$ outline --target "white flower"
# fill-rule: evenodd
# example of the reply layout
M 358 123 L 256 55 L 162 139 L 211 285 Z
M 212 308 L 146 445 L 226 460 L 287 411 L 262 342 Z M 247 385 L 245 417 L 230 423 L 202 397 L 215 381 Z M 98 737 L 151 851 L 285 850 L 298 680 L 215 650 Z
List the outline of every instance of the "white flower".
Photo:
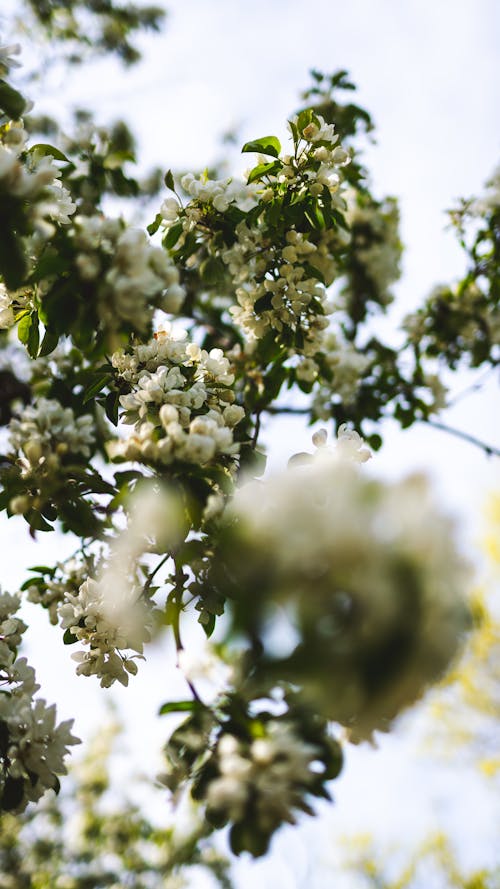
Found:
M 230 388 L 235 380 L 229 361 L 220 349 L 214 348 L 209 352 L 186 340 L 185 332 L 177 333 L 170 327 L 165 327 L 146 345 L 135 347 L 129 356 L 119 351 L 112 356 L 112 363 L 131 389 L 130 393 L 120 396 L 120 403 L 125 412 L 122 419 L 125 424 L 135 424 L 134 432 L 126 438 L 108 443 L 108 453 L 114 459 L 140 460 L 167 465 L 177 460 L 205 465 L 223 455 L 231 458 L 238 453 L 239 446 L 234 440 L 233 430 L 245 417 L 243 408 L 233 404 L 234 394 Z

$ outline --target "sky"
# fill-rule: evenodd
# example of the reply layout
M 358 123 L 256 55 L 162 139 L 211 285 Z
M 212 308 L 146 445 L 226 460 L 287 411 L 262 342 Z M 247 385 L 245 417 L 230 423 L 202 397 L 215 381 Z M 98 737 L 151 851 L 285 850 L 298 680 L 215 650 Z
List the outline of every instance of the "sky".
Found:
M 407 246 L 397 293 L 399 318 L 420 302 L 435 283 L 454 280 L 463 270 L 463 260 L 444 213 L 460 197 L 478 193 L 500 159 L 500 63 L 499 59 L 500 5 L 496 0 L 307 0 L 170 0 L 165 34 L 141 39 L 146 61 L 128 73 L 111 64 L 96 61 L 68 77 L 55 70 L 32 95 L 37 109 L 65 113 L 71 104 L 93 108 L 102 124 L 121 115 L 130 121 L 138 137 L 143 164 L 197 170 L 224 156 L 221 135 L 236 128 L 240 141 L 272 133 L 286 140 L 286 120 L 300 103 L 299 92 L 309 84 L 307 71 L 313 67 L 328 72 L 345 67 L 359 87 L 357 101 L 371 112 L 376 124 L 377 145 L 367 145 L 365 157 L 377 195 L 393 194 L 400 200 L 403 240 Z M 340 783 L 334 817 L 327 814 L 318 822 L 276 843 L 275 861 L 280 861 L 280 889 L 323 886 L 324 873 L 334 873 L 329 839 L 345 825 L 367 826 L 429 823 L 437 799 L 457 800 L 456 777 L 436 779 L 432 787 L 415 780 L 415 767 L 393 739 L 385 739 L 379 751 L 352 750 L 348 757 L 347 777 Z M 404 433 L 388 422 L 383 447 L 370 463 L 371 473 L 393 478 L 419 467 L 433 477 L 437 500 L 460 519 L 464 543 L 471 551 L 480 529 L 480 509 L 488 491 L 500 484 L 498 463 L 464 442 L 428 428 L 417 427 Z M 73 670 L 67 650 L 56 656 L 36 658 L 46 698 L 60 701 L 61 718 L 73 715 L 75 695 L 78 701 L 77 734 L 85 735 L 102 711 L 102 697 L 91 679 L 60 682 L 61 673 Z M 140 669 L 135 686 L 116 695 L 122 709 L 135 712 L 129 739 L 151 757 L 165 731 L 164 724 L 151 726 L 148 714 L 176 690 L 159 688 L 156 678 L 163 654 Z M 446 413 L 444 421 L 499 445 L 498 381 L 492 379 L 482 392 L 464 399 Z M 295 418 L 266 428 L 271 467 L 279 468 L 294 451 L 308 449 L 311 432 Z M 23 542 L 24 526 L 19 518 L 2 527 L 3 551 L 15 554 L 4 570 L 7 590 L 23 579 L 23 568 L 40 560 Z M 260 864 L 244 865 L 238 873 L 238 889 L 248 889 L 257 878 L 262 889 L 276 881 L 276 871 Z M 312 868 L 306 849 L 317 848 L 321 838 L 322 871 Z M 43 539 L 43 545 L 58 559 L 69 542 Z M 487 803 L 471 832 L 484 835 Z M 472 377 L 464 372 L 453 385 L 457 392 L 470 384 Z M 235 170 L 240 173 L 247 164 L 234 152 Z M 471 804 L 478 802 L 470 785 Z

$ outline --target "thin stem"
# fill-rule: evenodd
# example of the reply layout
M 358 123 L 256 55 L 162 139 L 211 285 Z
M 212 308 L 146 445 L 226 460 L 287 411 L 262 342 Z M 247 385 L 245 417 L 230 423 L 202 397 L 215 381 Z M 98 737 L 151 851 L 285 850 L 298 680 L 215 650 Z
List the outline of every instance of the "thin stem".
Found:
M 486 443 L 474 436 L 468 433 L 434 420 L 426 419 L 420 421 L 434 428 L 452 435 L 461 439 L 483 450 L 487 456 L 500 456 L 500 449 L 492 445 Z
M 268 413 L 274 415 L 280 415 L 284 414 L 295 415 L 306 415 L 310 413 L 310 408 L 304 407 L 278 406 L 268 406 L 262 409 Z
M 171 556 L 168 552 L 160 561 L 153 571 L 148 575 L 146 583 L 144 587 L 144 593 L 147 593 L 149 589 L 156 574 Z
M 481 389 L 484 383 L 488 378 L 498 368 L 494 366 L 488 368 L 476 381 L 459 392 L 446 404 L 449 407 L 453 406 L 465 397 Z
M 256 413 L 255 418 L 255 426 L 254 431 L 251 442 L 251 446 L 254 451 L 256 448 L 260 431 L 261 419 L 261 414 L 263 409 L 259 409 Z M 270 410 L 267 407 L 266 410 Z
M 175 572 L 175 582 L 176 582 L 174 599 L 175 609 L 172 621 L 172 626 L 176 648 L 177 656 L 177 666 L 179 669 L 179 653 L 184 650 L 180 630 L 180 617 L 182 609 L 182 600 L 184 589 L 185 576 L 182 569 L 182 565 L 178 565 L 174 556 Z M 194 700 L 203 705 L 203 702 L 198 693 L 194 685 L 188 677 L 184 675 L 185 680 L 193 696 Z

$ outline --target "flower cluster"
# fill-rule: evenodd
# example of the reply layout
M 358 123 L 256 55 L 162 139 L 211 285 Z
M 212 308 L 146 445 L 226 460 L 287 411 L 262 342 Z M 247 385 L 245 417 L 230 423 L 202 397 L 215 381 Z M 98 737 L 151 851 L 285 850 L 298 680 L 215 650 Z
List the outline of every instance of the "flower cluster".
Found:
M 370 365 L 372 360 L 369 355 L 361 353 L 353 344 L 346 340 L 339 334 L 330 330 L 325 333 L 321 347 L 321 353 L 316 356 L 316 360 L 307 357 L 297 368 L 295 372 L 297 379 L 308 382 L 318 382 L 318 387 L 314 390 L 313 406 L 314 416 L 320 419 L 328 419 L 331 415 L 331 400 L 340 401 L 345 405 L 349 405 L 354 401 L 364 375 Z
M 165 222 L 170 223 L 180 220 L 185 234 L 194 229 L 206 213 L 207 204 L 219 213 L 224 213 L 232 203 L 245 212 L 256 205 L 258 185 L 245 185 L 241 180 L 230 178 L 212 180 L 206 174 L 197 178 L 191 172 L 181 177 L 181 185 L 184 191 L 193 199 L 184 210 L 174 198 L 167 198 L 160 207 L 160 214 Z
M 329 311 L 325 294 L 338 272 L 337 253 L 343 250 L 348 240 L 347 232 L 339 225 L 345 204 L 341 194 L 341 169 L 350 159 L 340 146 L 332 125 L 327 125 L 321 117 L 308 114 L 304 120 L 290 121 L 295 154 L 278 156 L 279 143 L 274 137 L 247 144 L 245 151 L 261 149 L 276 159 L 268 162 L 264 156 L 249 174 L 247 186 L 225 181 L 196 180 L 190 175 L 181 181 L 191 198 L 184 209 L 172 198 L 163 203 L 161 212 L 167 228 L 166 241 L 186 255 L 184 261 L 187 269 L 199 268 L 202 280 L 211 283 L 211 276 L 205 274 L 205 267 L 214 267 L 216 286 L 228 299 L 228 307 L 234 321 L 252 344 L 269 333 L 301 355 L 312 356 L 319 350 Z
M 230 582 L 236 623 L 246 614 L 248 595 L 252 603 L 253 626 L 260 621 L 264 633 L 270 619 L 269 600 L 285 604 L 300 642 L 283 667 L 291 679 L 303 685 L 305 695 L 327 716 L 352 729 L 353 736 L 367 736 L 375 729 L 386 729 L 392 719 L 446 669 L 469 622 L 464 589 L 468 572 L 454 545 L 450 522 L 435 511 L 425 479 L 415 475 L 395 485 L 386 485 L 364 477 L 356 466 L 323 453 L 321 457 L 263 483 L 252 483 L 237 491 L 228 518 L 227 575 L 222 570 L 216 578 L 220 588 Z M 309 652 L 307 672 L 303 671 L 303 651 Z M 350 439 L 346 431 L 352 449 L 358 451 L 360 442 Z
M 405 318 L 404 325 L 410 343 L 415 344 L 430 357 L 446 358 L 452 368 L 459 362 L 467 359 L 473 367 L 478 366 L 485 361 L 490 361 L 494 364 L 498 361 L 500 337 L 500 306 L 494 304 L 475 281 L 466 280 L 457 287 L 439 286 L 434 289 L 423 307 Z
M 105 581 L 110 579 L 109 574 L 97 580 L 87 578 L 75 594 L 66 593 L 64 601 L 58 610 L 61 626 L 74 637 L 71 641 L 80 641 L 88 650 L 77 652 L 71 656 L 78 663 L 77 675 L 98 675 L 102 687 L 109 687 L 116 681 L 127 686 L 130 674 L 135 675 L 137 671 L 136 657 L 142 655 L 144 643 L 150 640 L 150 620 L 146 607 L 140 598 L 141 590 L 136 588 L 133 583 L 122 584 L 118 596 L 115 590 L 108 589 Z M 133 655 L 123 653 L 132 650 Z
M 360 302 L 365 306 L 368 301 L 385 307 L 392 302 L 391 286 L 400 276 L 400 260 L 402 248 L 399 236 L 399 213 L 396 199 L 388 198 L 382 203 L 376 202 L 367 195 L 358 192 L 348 196 L 346 217 L 348 222 L 351 236 L 347 261 L 348 286 L 343 290 L 347 301 Z M 348 306 L 358 316 L 360 309 L 355 304 Z
M 212 771 L 215 775 L 205 788 L 206 811 L 207 819 L 219 824 L 223 821 L 230 821 L 232 825 L 233 841 L 240 825 L 249 824 L 248 831 L 261 846 L 256 846 L 257 855 L 266 849 L 272 834 L 285 822 L 294 824 L 296 810 L 311 812 L 305 798 L 318 783 L 318 776 L 322 774 L 316 767 L 321 757 L 319 748 L 300 737 L 296 732 L 293 725 L 283 720 L 274 719 L 267 722 L 263 733 L 251 740 L 239 738 L 229 733 L 222 734 L 218 741 L 212 760 Z
M 62 406 L 57 400 L 40 398 L 35 403 L 24 408 L 20 416 L 12 419 L 9 426 L 10 446 L 15 458 L 15 478 L 13 482 L 18 493 L 10 498 L 9 507 L 12 513 L 25 515 L 30 522 L 33 509 L 43 511 L 47 505 L 68 497 L 67 482 L 72 476 L 72 465 L 90 457 L 95 442 L 94 419 L 89 415 L 75 417 L 73 410 Z M 76 497 L 79 491 L 75 485 L 73 493 Z
M 13 449 L 19 453 L 23 453 L 31 468 L 38 466 L 41 462 L 55 455 L 62 457 L 69 453 L 73 455 L 81 454 L 85 458 L 90 457 L 94 441 L 94 422 L 91 415 L 75 416 L 72 408 L 64 408 L 57 400 L 41 398 L 33 406 L 29 405 L 23 411 L 19 419 L 14 417 L 9 425 L 10 442 Z
M 184 299 L 184 290 L 179 283 L 179 273 L 165 252 L 160 248 L 151 246 L 145 233 L 140 230 L 126 227 L 121 220 L 94 216 L 78 216 L 75 220 L 72 236 L 77 253 L 75 261 L 77 273 L 84 287 L 96 287 L 95 304 L 98 320 L 110 332 L 117 331 L 124 322 L 140 334 L 147 333 L 151 325 L 155 306 L 172 314 L 178 312 Z
M 233 437 L 233 428 L 244 418 L 244 409 L 234 403 L 234 393 L 231 387 L 234 381 L 229 362 L 220 349 L 212 349 L 209 353 L 187 339 L 183 331 L 175 333 L 169 325 L 160 329 L 148 344 L 136 346 L 129 352 L 118 352 L 113 355 L 112 363 L 120 377 L 129 384 L 131 392 L 120 397 L 124 423 L 135 424 L 134 434 L 109 443 L 109 452 L 113 459 L 134 460 L 167 466 L 175 461 L 204 465 L 216 459 L 234 458 L 240 447 Z
M 71 215 L 75 212 L 76 206 L 71 199 L 70 193 L 59 181 L 61 173 L 50 156 L 42 154 L 37 149 L 26 151 L 27 134 L 21 123 L 12 123 L 3 129 L 0 139 L 0 191 L 5 197 L 18 203 L 26 215 L 24 234 L 36 233 L 43 238 L 50 238 L 54 233 L 58 224 L 69 224 Z
M 236 304 L 230 308 L 233 318 L 250 340 L 261 339 L 269 330 L 281 335 L 286 330 L 291 332 L 298 353 L 310 356 L 319 350 L 323 330 L 329 325 L 325 316 L 330 310 L 325 301 L 325 288 L 333 282 L 338 271 L 335 255 L 346 242 L 346 232 L 327 224 L 323 214 L 325 210 L 342 211 L 344 206 L 341 190 L 340 168 L 349 161 L 349 155 L 337 144 L 338 140 L 333 127 L 317 117 L 298 131 L 296 122 L 291 122 L 295 145 L 295 155 L 285 155 L 275 163 L 264 179 L 261 201 L 264 206 L 277 200 L 282 204 L 285 196 L 290 203 L 301 208 L 301 218 L 293 219 L 293 224 L 278 238 L 264 211 L 257 219 L 245 219 L 236 226 L 237 241 L 221 253 L 236 285 Z M 312 214 L 316 214 L 316 224 L 310 222 Z
M 50 623 L 54 625 L 58 625 L 58 609 L 68 594 L 78 594 L 78 590 L 93 568 L 93 563 L 85 558 L 81 560 L 73 557 L 62 563 L 57 563 L 54 567 L 41 572 L 41 576 L 33 578 L 32 584 L 26 585 L 26 594 L 29 602 L 38 604 L 47 609 L 49 615 Z
M 22 811 L 30 801 L 38 801 L 47 788 L 58 788 L 57 775 L 66 774 L 64 759 L 68 752 L 68 747 L 80 742 L 71 733 L 73 719 L 56 725 L 56 710 L 55 705 L 48 707 L 43 699 L 32 700 L 39 687 L 35 682 L 35 674 L 24 658 L 17 658 L 17 647 L 27 626 L 16 615 L 20 605 L 19 597 L 0 593 L 0 809 Z

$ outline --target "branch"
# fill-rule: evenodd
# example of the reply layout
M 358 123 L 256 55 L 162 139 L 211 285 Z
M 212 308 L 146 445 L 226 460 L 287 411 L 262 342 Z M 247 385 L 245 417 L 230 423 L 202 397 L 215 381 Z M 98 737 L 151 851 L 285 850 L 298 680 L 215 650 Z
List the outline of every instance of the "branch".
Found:
M 500 456 L 500 449 L 492 445 L 486 443 L 468 433 L 434 420 L 426 419 L 419 421 L 439 430 L 443 431 L 468 442 L 473 445 L 478 447 L 483 450 L 488 457 L 495 456 Z
M 278 406 L 267 406 L 261 409 L 269 414 L 276 415 L 288 414 L 291 415 L 306 415 L 310 413 L 310 408 L 304 407 Z
M 482 441 L 476 437 L 468 433 L 435 420 L 427 419 L 417 420 L 417 421 L 466 441 L 475 446 L 483 450 L 487 456 L 500 456 L 500 448 Z M 279 415 L 285 414 L 292 415 L 305 415 L 310 412 L 308 408 L 282 406 L 270 407 L 263 408 L 268 414 Z

